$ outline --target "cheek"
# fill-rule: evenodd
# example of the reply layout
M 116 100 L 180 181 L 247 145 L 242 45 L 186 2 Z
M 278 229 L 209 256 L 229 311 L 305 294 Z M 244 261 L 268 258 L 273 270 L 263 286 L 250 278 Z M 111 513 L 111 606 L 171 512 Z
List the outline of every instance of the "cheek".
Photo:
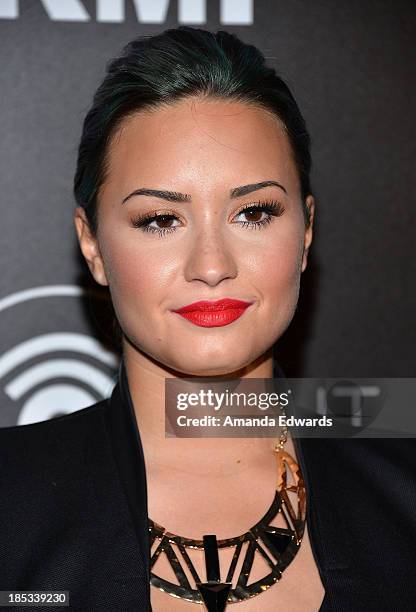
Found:
M 148 314 L 155 313 L 155 306 L 161 303 L 168 287 L 173 270 L 174 261 L 165 250 L 145 249 L 140 242 L 140 237 L 135 237 L 122 241 L 107 241 L 103 259 L 113 303 L 116 311 L 119 315 L 121 323 L 126 316 L 141 314 L 137 322 L 146 320 Z
M 260 284 L 259 289 L 264 292 L 264 297 L 271 299 L 270 304 L 272 308 L 281 306 L 286 302 L 292 303 L 293 299 L 297 299 L 299 290 L 301 270 L 303 243 L 302 237 L 298 231 L 289 231 L 279 236 L 277 240 L 270 241 L 265 249 L 258 255 L 256 263 L 256 276 Z

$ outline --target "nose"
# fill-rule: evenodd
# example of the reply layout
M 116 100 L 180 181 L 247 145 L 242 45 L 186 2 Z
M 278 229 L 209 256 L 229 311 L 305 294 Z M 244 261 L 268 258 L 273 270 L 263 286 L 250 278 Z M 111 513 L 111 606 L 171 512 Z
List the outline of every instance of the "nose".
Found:
M 223 280 L 229 278 L 235 278 L 237 275 L 237 264 L 233 255 L 226 242 L 225 238 L 221 234 L 217 226 L 209 228 L 205 227 L 193 237 L 193 241 L 186 259 L 184 274 L 187 281 L 199 280 L 211 286 L 215 286 Z

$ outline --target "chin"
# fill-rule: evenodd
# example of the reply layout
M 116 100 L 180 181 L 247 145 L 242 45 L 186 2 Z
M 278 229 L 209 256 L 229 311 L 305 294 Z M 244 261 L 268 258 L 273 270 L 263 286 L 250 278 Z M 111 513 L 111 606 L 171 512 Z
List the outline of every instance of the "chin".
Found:
M 222 360 L 216 357 L 205 358 L 201 356 L 200 358 L 194 353 L 192 356 L 192 360 L 186 359 L 180 361 L 176 358 L 173 363 L 165 364 L 184 375 L 201 377 L 222 376 L 235 373 L 238 378 L 238 372 L 251 364 L 253 360 L 249 359 L 244 360 L 236 359 L 235 357 L 228 359 L 225 356 Z

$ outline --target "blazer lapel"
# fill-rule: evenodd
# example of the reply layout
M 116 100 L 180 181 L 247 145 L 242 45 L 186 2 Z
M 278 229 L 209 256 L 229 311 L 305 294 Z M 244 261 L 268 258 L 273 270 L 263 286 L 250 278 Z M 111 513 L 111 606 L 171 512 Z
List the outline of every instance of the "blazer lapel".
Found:
M 355 580 L 352 570 L 353 556 L 346 522 L 341 510 L 343 497 L 348 489 L 348 467 L 340 462 L 339 470 L 329 470 L 327 466 L 334 465 L 337 460 L 337 445 L 348 445 L 349 440 L 296 437 L 292 437 L 305 483 L 307 504 L 306 517 L 309 538 L 312 550 L 326 592 L 321 611 L 327 610 L 328 602 L 338 602 L 345 599 L 345 592 L 354 592 L 353 584 Z M 275 361 L 274 366 L 274 378 L 286 379 L 284 372 Z
M 129 390 L 123 357 L 120 362 L 117 382 L 109 399 L 109 407 L 107 415 L 108 431 L 111 441 L 114 457 L 118 467 L 120 479 L 126 496 L 128 505 L 147 574 L 148 601 L 150 602 L 150 549 L 148 529 L 147 489 L 145 464 L 142 445 Z

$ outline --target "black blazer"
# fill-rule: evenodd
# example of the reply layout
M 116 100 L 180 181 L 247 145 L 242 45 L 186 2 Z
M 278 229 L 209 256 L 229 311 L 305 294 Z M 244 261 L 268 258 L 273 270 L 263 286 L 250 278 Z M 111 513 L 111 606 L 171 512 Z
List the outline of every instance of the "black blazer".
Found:
M 118 381 L 110 398 L 70 414 L 39 423 L 0 429 L 0 590 L 69 590 L 70 609 L 85 612 L 145 612 L 150 610 L 149 549 L 147 526 L 147 490 L 144 457 L 127 381 L 123 359 L 120 364 Z M 416 442 L 412 439 L 317 439 L 294 438 L 307 489 L 307 518 L 310 541 L 326 593 L 320 612 L 388 612 L 416 610 Z M 27 612 L 39 612 L 40 607 L 21 607 Z

